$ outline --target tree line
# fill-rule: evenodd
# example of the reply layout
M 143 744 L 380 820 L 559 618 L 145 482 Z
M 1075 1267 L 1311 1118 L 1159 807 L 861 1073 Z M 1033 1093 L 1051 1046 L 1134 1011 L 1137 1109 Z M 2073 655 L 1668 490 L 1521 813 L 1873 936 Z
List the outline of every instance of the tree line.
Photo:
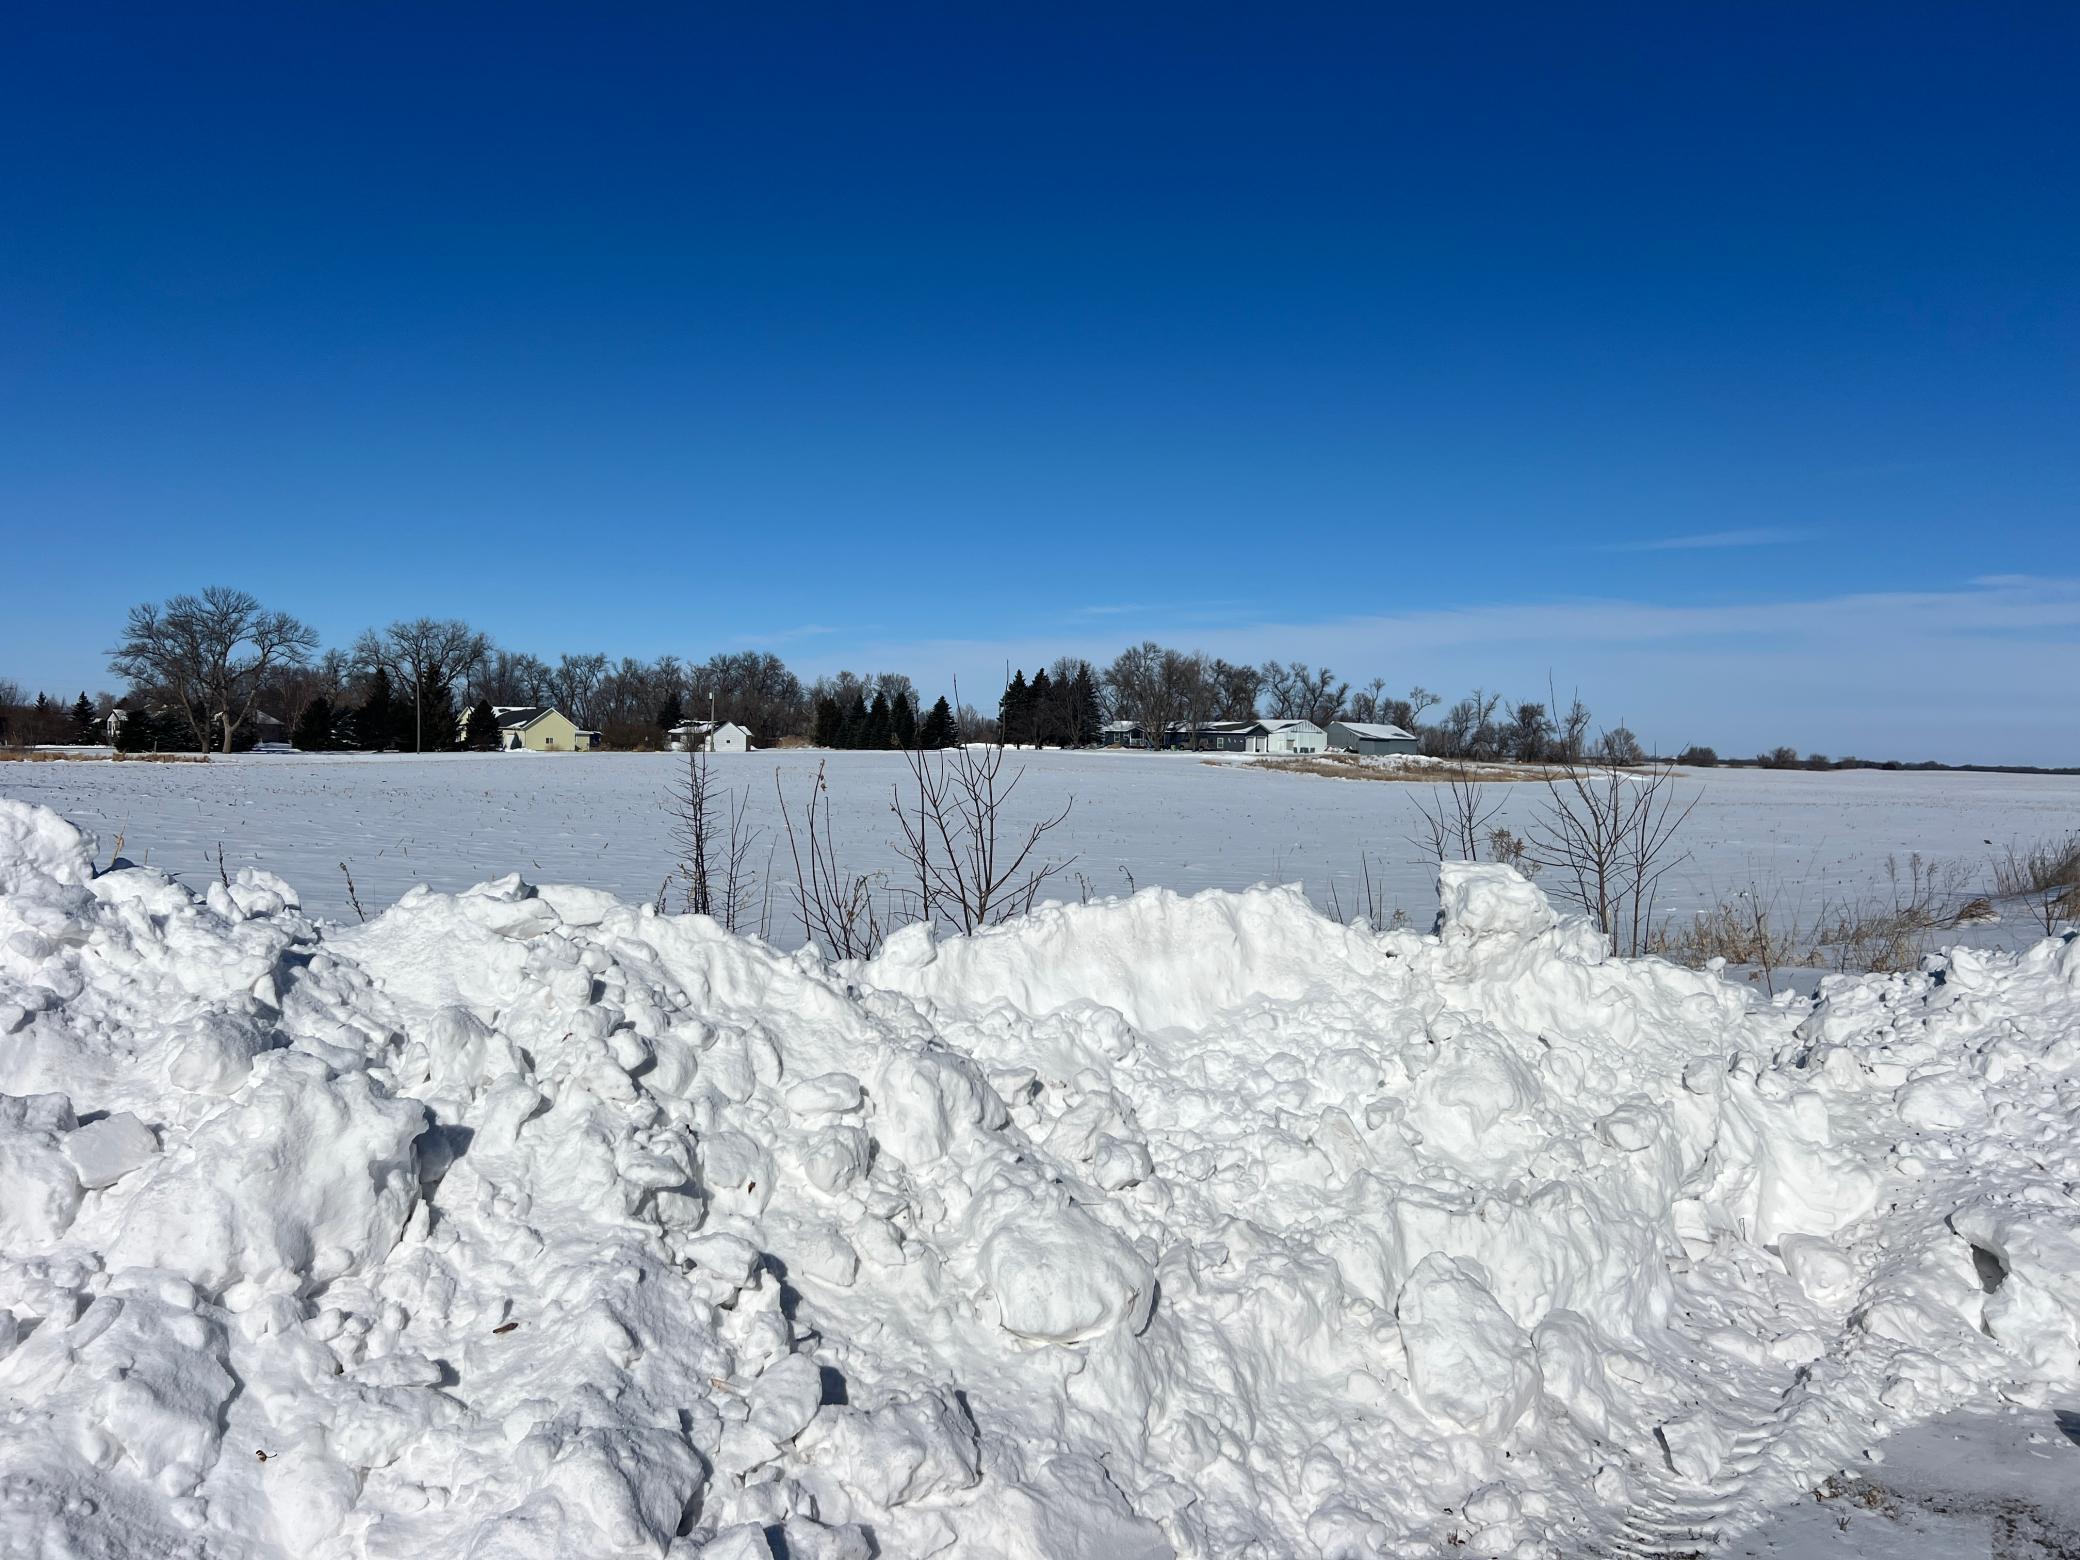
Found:
M 502 646 L 460 619 L 417 618 L 363 631 L 349 645 L 323 648 L 310 626 L 238 589 L 213 587 L 132 608 L 108 662 L 125 695 L 82 696 L 67 708 L 0 684 L 0 715 L 10 742 L 99 741 L 117 709 L 119 747 L 231 751 L 265 740 L 305 749 L 432 751 L 497 745 L 494 708 L 554 706 L 612 748 L 655 748 L 688 717 L 737 722 L 763 746 L 796 739 L 831 748 L 935 748 L 969 741 L 1032 746 L 1090 746 L 1102 740 L 1107 722 L 1127 721 L 1151 733 L 1256 717 L 1391 723 L 1416 735 L 1424 750 L 1444 757 L 1532 759 L 1582 750 L 1590 720 L 1579 700 L 1556 720 L 1542 702 L 1505 703 L 1482 689 L 1450 705 L 1420 686 L 1393 697 L 1383 677 L 1356 688 L 1327 668 L 1274 660 L 1254 665 L 1146 642 L 1125 649 L 1103 668 L 1074 656 L 1010 674 L 991 714 L 940 696 L 927 706 L 905 674 L 837 672 L 807 684 L 770 651 L 725 651 L 698 662 L 667 654 L 650 661 L 568 652 L 552 662 Z M 1603 738 L 1630 752 L 1638 746 L 1621 726 Z
M 907 674 L 842 671 L 806 683 L 770 651 L 726 651 L 698 661 L 667 654 L 650 661 L 592 653 L 563 653 L 553 662 L 506 648 L 459 619 L 416 618 L 366 630 L 346 646 L 323 648 L 311 627 L 243 591 L 215 587 L 131 609 L 108 664 L 127 692 L 66 702 L 0 681 L 0 740 L 18 744 L 103 741 L 112 709 L 122 709 L 118 745 L 132 749 L 231 750 L 269 740 L 305 749 L 430 751 L 498 745 L 494 707 L 553 706 L 614 748 L 657 748 L 687 718 L 737 722 L 762 746 L 795 739 L 830 748 L 902 749 L 982 742 L 1028 746 L 1090 746 L 1103 740 L 1108 722 L 1126 722 L 1156 736 L 1252 717 L 1389 724 L 1411 733 L 1424 753 L 1454 760 L 1539 762 L 1593 755 L 1637 762 L 1645 748 L 1622 723 L 1592 737 L 1590 712 L 1580 699 L 1510 699 L 1483 687 L 1451 702 L 1417 684 L 1398 696 L 1379 675 L 1357 686 L 1328 668 L 1299 661 L 1248 664 L 1146 641 L 1125 648 L 1103 667 L 1073 656 L 1010 671 L 992 712 L 939 696 L 927 706 Z M 1755 760 L 1767 767 L 1829 764 L 1782 747 Z M 1692 747 L 1678 761 L 1717 764 L 1712 749 Z

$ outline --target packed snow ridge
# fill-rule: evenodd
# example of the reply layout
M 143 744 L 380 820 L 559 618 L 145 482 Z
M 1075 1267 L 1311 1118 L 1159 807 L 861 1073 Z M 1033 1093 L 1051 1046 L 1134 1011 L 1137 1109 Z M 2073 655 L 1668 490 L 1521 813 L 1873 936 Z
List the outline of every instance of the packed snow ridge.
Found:
M 198 897 L 154 869 L 95 870 L 94 844 L 51 812 L 0 800 L 0 1554 L 90 1557 L 1079 1557 L 1667 1554 L 1733 1528 L 1910 1423 L 1972 1399 L 2034 1401 L 2073 1383 L 2080 1354 L 2080 947 L 2053 939 L 2017 956 L 1955 953 L 1912 976 L 1832 980 L 1810 1001 L 1651 961 L 1619 961 L 1506 867 L 1445 867 L 1433 934 L 1338 926 L 1290 891 L 1143 893 L 941 942 L 913 927 L 870 963 L 835 966 L 586 890 L 505 879 L 453 896 L 417 890 L 366 926 L 314 922 L 286 882 L 250 870 Z

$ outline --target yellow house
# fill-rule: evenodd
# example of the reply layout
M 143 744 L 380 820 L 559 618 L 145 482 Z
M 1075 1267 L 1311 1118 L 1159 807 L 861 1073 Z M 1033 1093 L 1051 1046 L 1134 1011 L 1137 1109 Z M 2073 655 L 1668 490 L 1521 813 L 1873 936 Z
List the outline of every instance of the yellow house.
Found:
M 508 751 L 571 752 L 587 750 L 597 745 L 597 734 L 579 731 L 571 720 L 553 707 L 494 707 L 500 734 L 500 749 Z

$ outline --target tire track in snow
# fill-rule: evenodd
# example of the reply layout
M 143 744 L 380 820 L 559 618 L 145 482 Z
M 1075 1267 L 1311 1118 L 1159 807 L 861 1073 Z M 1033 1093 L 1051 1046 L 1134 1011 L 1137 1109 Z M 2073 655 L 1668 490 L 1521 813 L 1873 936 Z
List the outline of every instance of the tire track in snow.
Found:
M 1809 1398 L 1810 1370 L 1804 1366 L 1766 1367 L 1724 1352 L 1711 1341 L 1711 1334 L 1727 1329 L 1753 1337 L 1782 1330 L 1787 1319 L 1780 1309 L 1763 1322 L 1767 1306 L 1760 1295 L 1723 1291 L 1687 1295 L 1683 1325 L 1671 1327 L 1667 1356 L 1658 1362 L 1700 1395 L 1676 1418 L 1704 1412 L 1729 1436 L 1727 1450 L 1708 1480 L 1700 1483 L 1677 1472 L 1658 1428 L 1655 1439 L 1659 1454 L 1628 1470 L 1634 1484 L 1632 1500 L 1622 1517 L 1578 1553 L 1586 1560 L 1673 1560 L 1710 1554 L 1729 1533 L 1743 1528 L 1750 1513 L 1749 1491 Z

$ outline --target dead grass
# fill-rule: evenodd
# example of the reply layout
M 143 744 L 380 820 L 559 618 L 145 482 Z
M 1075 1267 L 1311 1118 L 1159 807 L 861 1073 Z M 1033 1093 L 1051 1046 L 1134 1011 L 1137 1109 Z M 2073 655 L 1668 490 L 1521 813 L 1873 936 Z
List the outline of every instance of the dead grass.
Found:
M 1773 923 L 1772 907 L 1759 893 L 1747 890 L 1685 921 L 1671 921 L 1656 929 L 1648 941 L 1647 952 L 1696 969 L 1717 957 L 1732 965 L 1771 971 L 1803 964 L 1806 945 L 1794 934 Z
M 1897 858 L 1887 858 L 1885 894 L 1857 902 L 1824 904 L 1810 921 L 1779 913 L 1777 897 L 1753 886 L 1688 919 L 1664 923 L 1647 942 L 1648 952 L 1694 968 L 1715 958 L 1760 972 L 1773 989 L 1775 971 L 1788 968 L 1829 969 L 1847 972 L 1897 972 L 1915 969 L 1929 950 L 1930 933 L 1982 918 L 1985 900 L 1966 897 L 1971 871 L 1965 862 L 1929 863 L 1916 853 L 1902 865 Z
M 168 753 L 107 753 L 49 752 L 21 749 L 0 749 L 0 762 L 122 762 L 145 763 L 204 763 L 208 761 L 205 755 Z
M 2020 848 L 2011 844 L 1993 863 L 1995 891 L 1999 898 L 2019 902 L 2049 936 L 2064 922 L 2080 921 L 2080 830 Z
M 2003 897 L 2040 894 L 2080 888 L 2080 831 L 2074 831 L 2059 839 L 2045 840 L 2019 849 L 2011 843 L 2003 856 L 1994 860 L 1995 893 Z
M 1457 780 L 1484 783 L 1515 783 L 1546 780 L 1547 772 L 1542 766 L 1471 764 L 1444 762 L 1421 765 L 1386 765 L 1368 761 L 1358 754 L 1324 754 L 1293 757 L 1268 757 L 1253 761 L 1252 768 L 1346 780 L 1363 780 L 1433 785 Z M 1231 760 L 1206 756 L 1201 762 L 1221 767 L 1236 767 Z

